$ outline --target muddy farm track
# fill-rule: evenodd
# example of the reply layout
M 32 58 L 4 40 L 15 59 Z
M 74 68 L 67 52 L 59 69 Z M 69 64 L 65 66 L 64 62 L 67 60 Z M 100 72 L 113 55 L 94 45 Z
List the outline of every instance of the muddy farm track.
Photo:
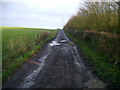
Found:
M 83 60 L 78 52 L 76 45 L 71 41 L 68 38 L 65 34 L 63 30 L 59 30 L 57 35 L 55 39 L 44 46 L 42 50 L 35 55 L 32 56 L 31 59 L 26 61 L 18 70 L 14 75 L 10 77 L 10 79 L 6 81 L 3 85 L 3 88 L 104 88 L 104 83 L 97 78 L 92 74 L 90 70 L 87 70 L 86 66 L 84 64 L 84 60 Z

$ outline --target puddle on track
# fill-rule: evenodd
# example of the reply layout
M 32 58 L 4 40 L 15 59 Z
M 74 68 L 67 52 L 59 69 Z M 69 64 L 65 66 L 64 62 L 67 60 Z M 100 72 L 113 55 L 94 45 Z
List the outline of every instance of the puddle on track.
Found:
M 60 44 L 56 42 L 58 41 L 52 41 L 52 43 L 49 43 L 46 51 L 44 55 L 42 56 L 44 57 L 39 58 L 40 65 L 39 63 L 38 66 L 32 73 L 27 76 L 22 84 L 23 85 L 21 85 L 17 88 L 30 88 L 33 84 L 34 86 L 35 80 L 35 78 L 38 74 L 43 68 L 44 67 L 46 62 L 45 61 L 48 56 L 50 53 L 52 49 L 50 48 L 56 45 L 60 45 Z
M 34 82 L 34 80 L 35 78 L 42 69 L 43 68 L 45 64 L 45 60 L 47 57 L 47 55 L 45 55 L 45 56 L 39 59 L 40 63 L 37 68 L 38 69 L 36 69 L 29 75 L 25 78 L 25 80 L 22 85 L 18 87 L 19 89 L 19 87 L 22 88 L 30 88 L 30 86 L 34 85 L 35 80 Z
M 52 42 L 48 44 L 52 47 L 55 46 L 59 46 L 61 44 L 56 41 L 52 41 Z
M 54 46 L 58 46 L 61 44 L 59 43 L 55 40 L 51 41 L 48 45 L 45 55 L 39 59 L 40 65 L 39 63 L 37 69 L 35 69 L 32 73 L 27 76 L 22 84 L 23 85 L 21 85 L 17 88 L 30 88 L 33 84 L 34 86 L 35 81 L 35 78 L 38 74 L 43 68 L 44 67 L 46 62 L 45 61 L 48 56 L 50 53 L 52 49 L 50 49 Z

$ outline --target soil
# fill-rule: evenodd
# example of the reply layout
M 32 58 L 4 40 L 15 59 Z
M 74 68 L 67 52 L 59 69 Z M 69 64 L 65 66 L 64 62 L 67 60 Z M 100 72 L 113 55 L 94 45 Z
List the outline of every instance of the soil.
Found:
M 94 76 L 89 68 L 85 65 L 84 60 L 81 56 L 83 54 L 79 53 L 78 54 L 78 50 L 76 44 L 71 41 L 65 34 L 63 30 L 59 30 L 57 35 L 56 38 L 45 45 L 42 50 L 41 50 L 36 54 L 32 56 L 30 60 L 28 60 L 20 67 L 16 73 L 12 76 L 4 83 L 3 84 L 3 88 L 104 88 L 105 86 L 105 84 L 95 76 Z

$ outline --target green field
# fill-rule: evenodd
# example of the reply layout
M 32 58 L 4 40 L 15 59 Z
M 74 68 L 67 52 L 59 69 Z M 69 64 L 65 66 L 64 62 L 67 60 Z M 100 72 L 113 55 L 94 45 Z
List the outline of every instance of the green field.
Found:
M 3 80 L 7 79 L 26 59 L 28 59 L 35 53 L 40 49 L 41 49 L 44 44 L 48 41 L 54 37 L 57 31 L 58 30 L 46 29 L 29 28 L 12 27 L 2 27 L 2 65 L 3 73 L 2 77 L 3 75 Z
M 37 36 L 36 35 L 46 31 L 49 32 L 54 31 L 52 30 L 44 29 L 30 28 L 25 28 L 11 27 L 3 27 L 2 30 L 2 36 L 3 42 L 2 40 L 3 50 L 5 50 L 6 49 L 10 40 L 20 39 L 18 38 L 22 37 L 26 37 L 25 36 L 31 39 L 35 39 L 33 37 Z

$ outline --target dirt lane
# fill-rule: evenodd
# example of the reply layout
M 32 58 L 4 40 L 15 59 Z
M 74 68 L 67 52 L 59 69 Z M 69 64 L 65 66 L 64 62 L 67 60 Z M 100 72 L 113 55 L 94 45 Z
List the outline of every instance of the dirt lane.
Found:
M 57 35 L 55 39 L 46 45 L 42 50 L 43 51 L 38 52 L 37 55 L 32 57 L 30 61 L 33 61 L 31 62 L 27 61 L 19 70 L 19 71 L 14 74 L 3 86 L 5 88 L 97 88 L 103 88 L 104 86 L 104 82 L 103 84 L 100 80 L 93 76 L 90 70 L 87 70 L 84 64 L 82 59 L 79 54 L 76 46 L 73 42 L 68 39 L 63 30 L 60 30 Z M 36 63 L 31 63 L 34 62 Z

